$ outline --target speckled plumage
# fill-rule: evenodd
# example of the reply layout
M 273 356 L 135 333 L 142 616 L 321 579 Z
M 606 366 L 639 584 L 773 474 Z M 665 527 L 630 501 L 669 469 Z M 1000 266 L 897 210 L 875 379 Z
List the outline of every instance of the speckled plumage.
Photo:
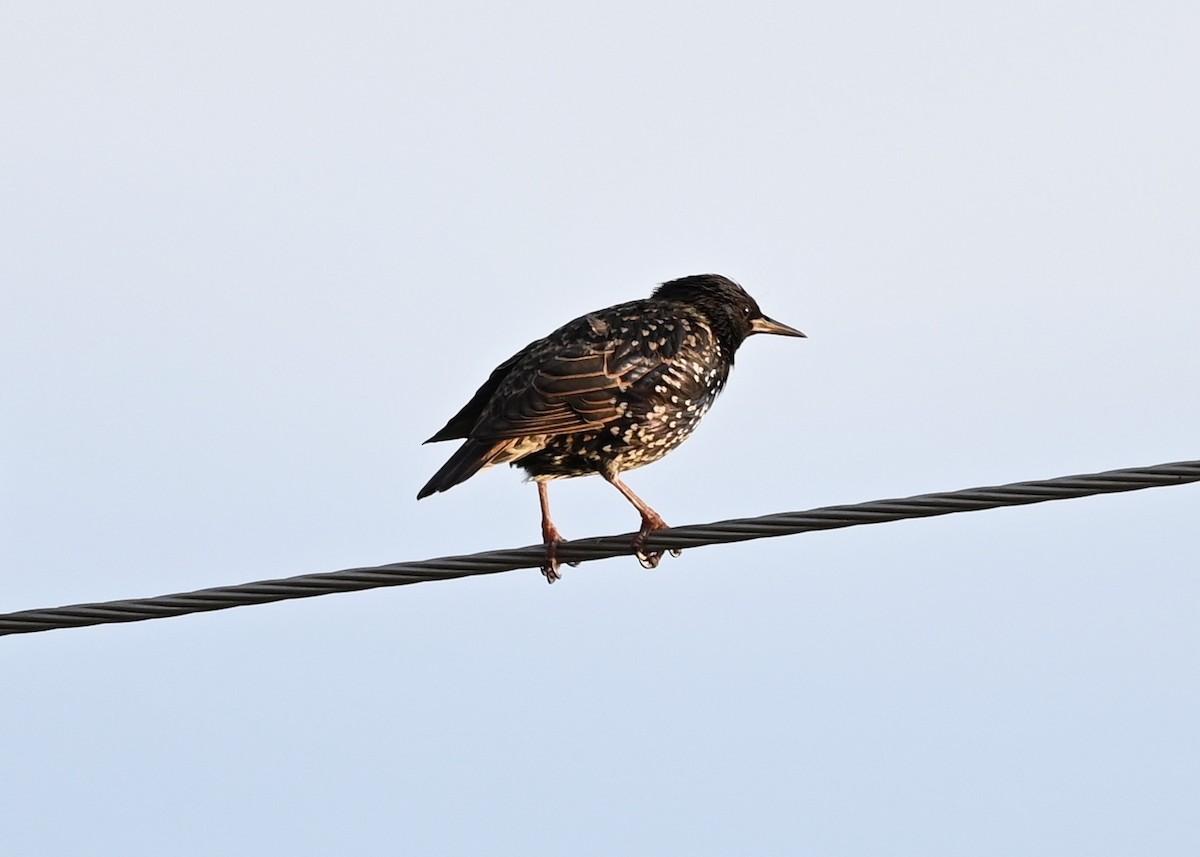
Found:
M 546 481 L 598 473 L 616 486 L 639 510 L 644 521 L 635 546 L 644 565 L 656 566 L 659 556 L 640 550 L 646 536 L 666 523 L 621 482 L 620 473 L 657 461 L 688 438 L 725 385 L 738 347 L 753 332 L 804 335 L 763 315 L 754 300 L 730 279 L 709 273 L 664 283 L 650 298 L 617 305 L 582 316 L 529 345 L 499 366 L 474 396 L 429 442 L 465 438 L 465 443 L 419 492 L 418 499 L 450 488 L 487 466 L 507 462 L 524 469 L 538 483 L 548 555 L 544 573 L 551 582 L 558 577 L 555 549 L 561 538 L 549 517 Z

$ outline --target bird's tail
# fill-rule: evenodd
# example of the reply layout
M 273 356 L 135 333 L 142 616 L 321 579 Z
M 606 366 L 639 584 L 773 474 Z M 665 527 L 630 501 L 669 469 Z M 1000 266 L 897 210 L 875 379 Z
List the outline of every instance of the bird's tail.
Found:
M 435 493 L 445 491 L 469 478 L 480 470 L 496 462 L 511 444 L 508 440 L 492 441 L 468 439 L 437 472 L 420 491 L 417 496 L 418 500 Z

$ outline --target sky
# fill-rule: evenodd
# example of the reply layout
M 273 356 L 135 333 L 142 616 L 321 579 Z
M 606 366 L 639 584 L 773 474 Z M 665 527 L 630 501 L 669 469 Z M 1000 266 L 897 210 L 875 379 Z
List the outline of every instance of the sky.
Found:
M 715 270 L 739 280 L 771 316 L 806 331 L 808 340 L 756 336 L 741 349 L 729 386 L 691 441 L 627 482 L 671 523 L 681 524 L 1200 458 L 1200 52 L 1200 6 L 1187 2 L 839 3 L 91 3 L 17 0 L 0 16 L 0 612 L 154 595 L 298 574 L 527 545 L 539 540 L 536 490 L 502 467 L 418 504 L 414 495 L 453 448 L 423 445 L 504 358 L 573 317 L 648 294 L 662 280 Z M 1196 540 L 1200 488 L 1187 486 L 691 550 L 649 572 L 627 557 L 570 568 L 549 588 L 536 569 L 175 618 L 0 638 L 0 829 L 10 854 L 705 855 L 1195 854 L 1200 848 L 1200 570 Z M 567 538 L 630 532 L 637 514 L 601 479 L 552 484 L 555 520 Z

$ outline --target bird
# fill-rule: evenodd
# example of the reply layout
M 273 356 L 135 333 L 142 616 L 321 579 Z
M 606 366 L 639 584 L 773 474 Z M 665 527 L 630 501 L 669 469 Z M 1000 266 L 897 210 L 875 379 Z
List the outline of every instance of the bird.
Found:
M 484 468 L 503 463 L 522 468 L 537 485 L 546 555 L 541 571 L 550 584 L 561 578 L 558 548 L 564 541 L 551 516 L 547 485 L 551 480 L 598 474 L 617 489 L 639 512 L 642 523 L 630 546 L 644 567 L 656 568 L 663 553 L 645 550 L 645 541 L 652 532 L 668 527 L 663 518 L 624 483 L 622 473 L 660 460 L 690 436 L 727 383 L 737 350 L 749 336 L 760 333 L 803 338 L 803 332 L 764 315 L 756 301 L 736 282 L 722 274 L 697 274 L 661 283 L 649 297 L 590 312 L 533 341 L 497 367 L 469 401 L 427 443 L 463 439 L 458 449 L 419 491 L 418 500 L 460 484 Z

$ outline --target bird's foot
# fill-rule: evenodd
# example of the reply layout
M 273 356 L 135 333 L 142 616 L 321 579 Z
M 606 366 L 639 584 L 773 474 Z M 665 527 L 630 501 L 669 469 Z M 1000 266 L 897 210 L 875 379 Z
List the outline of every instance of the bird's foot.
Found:
M 560 561 L 558 557 L 558 546 L 566 541 L 552 524 L 544 533 L 544 539 L 546 550 L 546 557 L 541 570 L 549 584 L 553 584 L 556 580 L 560 580 L 562 576 L 559 570 L 560 566 Z M 579 561 L 566 563 L 572 567 L 578 567 Z
M 557 554 L 557 549 L 562 540 L 554 540 L 546 543 L 546 553 L 545 560 L 540 570 L 550 585 L 562 578 L 559 568 L 560 565 Z
M 654 513 L 649 515 L 643 515 L 643 524 L 632 540 L 632 546 L 640 564 L 647 569 L 656 569 L 663 555 L 663 551 L 645 551 L 645 541 L 652 532 L 668 528 L 668 524 L 658 514 Z M 670 554 L 674 557 L 680 556 L 682 551 L 678 549 L 670 549 Z

